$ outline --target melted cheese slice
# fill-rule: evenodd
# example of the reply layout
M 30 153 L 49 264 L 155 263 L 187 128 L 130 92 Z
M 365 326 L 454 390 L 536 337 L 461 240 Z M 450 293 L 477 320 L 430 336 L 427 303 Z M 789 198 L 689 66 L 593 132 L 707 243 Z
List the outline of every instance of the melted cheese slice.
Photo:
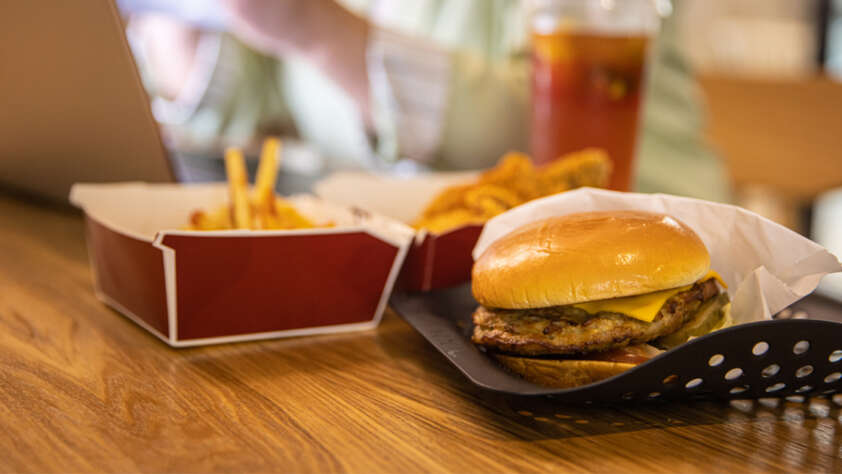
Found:
M 600 312 L 608 312 L 621 313 L 645 322 L 652 322 L 665 302 L 673 296 L 681 292 L 689 290 L 693 285 L 686 286 L 633 296 L 581 303 L 572 305 L 591 314 L 596 314 Z M 715 271 L 711 270 L 699 281 L 706 281 L 710 279 L 715 279 L 726 289 L 727 285 Z

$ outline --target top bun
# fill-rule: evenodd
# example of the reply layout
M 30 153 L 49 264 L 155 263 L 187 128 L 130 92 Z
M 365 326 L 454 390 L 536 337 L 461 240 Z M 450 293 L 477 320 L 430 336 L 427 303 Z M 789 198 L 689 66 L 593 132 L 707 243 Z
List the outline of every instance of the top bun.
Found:
M 533 222 L 517 229 L 492 243 L 474 264 L 472 274 L 472 290 L 477 301 L 484 306 L 508 309 L 541 308 L 636 295 L 688 285 L 697 281 L 709 271 L 710 259 L 707 249 L 696 233 L 681 221 L 668 215 L 637 211 L 610 211 L 572 214 Z

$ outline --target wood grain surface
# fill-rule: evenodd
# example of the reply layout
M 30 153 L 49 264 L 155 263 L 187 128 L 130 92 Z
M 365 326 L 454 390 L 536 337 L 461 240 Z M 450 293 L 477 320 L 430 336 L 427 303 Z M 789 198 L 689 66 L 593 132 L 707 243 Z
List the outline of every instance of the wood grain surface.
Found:
M 774 400 L 643 405 L 620 407 L 563 406 L 549 399 L 515 398 L 486 393 L 471 385 L 404 322 L 390 312 L 377 330 L 364 333 L 246 343 L 181 350 L 172 349 L 94 299 L 80 216 L 0 197 L 0 433 L 0 472 L 268 472 L 415 472 L 419 471 L 492 472 L 598 471 L 603 472 L 842 472 L 840 399 L 814 399 L 801 403 Z

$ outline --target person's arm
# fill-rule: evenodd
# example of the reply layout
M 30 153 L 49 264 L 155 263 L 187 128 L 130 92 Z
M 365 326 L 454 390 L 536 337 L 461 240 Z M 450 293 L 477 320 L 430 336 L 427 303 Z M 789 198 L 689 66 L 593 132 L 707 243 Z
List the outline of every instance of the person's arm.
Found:
M 528 62 L 524 56 L 510 54 L 496 59 L 467 48 L 447 48 L 422 39 L 380 30 L 373 30 L 368 60 L 372 87 L 372 106 L 380 156 L 387 159 L 410 158 L 440 169 L 474 169 L 488 167 L 508 150 L 526 151 L 526 113 L 528 104 Z
M 415 27 L 384 22 L 395 29 L 374 26 L 330 0 L 221 0 L 229 14 L 224 15 L 230 31 L 250 47 L 286 61 L 280 77 L 263 67 L 247 67 L 246 59 L 260 66 L 267 57 L 249 52 L 224 36 L 209 84 L 191 113 L 177 113 L 179 126 L 195 140 L 209 140 L 214 134 L 225 135 L 226 140 L 242 141 L 265 115 L 254 107 L 288 110 L 301 137 L 317 145 L 324 153 L 359 156 L 370 155 L 366 133 L 375 136 L 380 161 L 408 158 L 439 168 L 473 168 L 489 166 L 508 149 L 524 149 L 527 63 L 522 56 L 511 57 L 508 46 L 496 46 L 510 35 L 495 35 L 492 44 L 483 46 L 486 30 L 498 16 L 517 26 L 509 11 L 499 11 L 481 0 L 475 9 L 464 10 L 458 3 L 429 3 L 430 12 L 417 12 Z M 295 59 L 303 59 L 340 88 L 337 92 L 312 75 L 313 70 Z M 445 29 L 437 28 L 438 19 L 459 20 Z M 280 88 L 266 87 L 267 81 L 284 81 Z M 354 110 L 347 110 L 344 98 L 335 93 L 344 92 Z M 452 33 L 464 38 L 453 41 L 447 39 Z
M 370 25 L 366 20 L 355 15 L 332 0 L 223 0 L 230 14 L 229 27 L 236 36 L 254 48 L 280 58 L 291 55 L 305 58 L 336 82 L 354 99 L 366 121 L 370 121 L 369 102 L 369 84 L 365 61 Z

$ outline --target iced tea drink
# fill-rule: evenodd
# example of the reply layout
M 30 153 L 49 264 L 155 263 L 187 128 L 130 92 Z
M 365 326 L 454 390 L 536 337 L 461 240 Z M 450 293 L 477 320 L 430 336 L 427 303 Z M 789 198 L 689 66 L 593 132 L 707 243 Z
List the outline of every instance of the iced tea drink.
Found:
M 610 188 L 629 191 L 633 177 L 633 170 L 650 37 L 644 34 L 610 34 L 581 31 L 559 31 L 545 34 L 533 32 L 532 129 L 532 152 L 537 162 L 547 162 L 569 152 L 589 147 L 599 147 L 605 149 L 613 161 L 614 167 Z

